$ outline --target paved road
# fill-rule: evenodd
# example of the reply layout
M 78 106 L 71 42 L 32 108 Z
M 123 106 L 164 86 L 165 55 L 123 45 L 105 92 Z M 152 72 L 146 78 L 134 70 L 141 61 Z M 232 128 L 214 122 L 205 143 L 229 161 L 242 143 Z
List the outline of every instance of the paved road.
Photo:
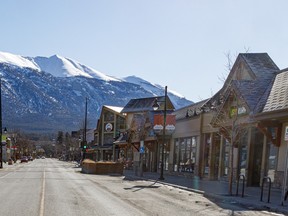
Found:
M 251 211 L 239 206 L 228 204 L 217 205 L 200 194 L 195 193 L 160 184 L 158 182 L 126 179 L 122 176 L 96 175 L 88 175 L 80 173 L 80 168 L 76 168 L 74 164 L 60 161 L 53 159 L 38 159 L 28 163 L 12 165 L 0 170 L 0 197 L 1 201 L 0 212 L 0 216 L 58 216 L 67 215 L 71 216 L 108 215 L 123 215 L 127 216 L 134 215 L 207 215 L 270 215 L 268 212 L 251 210 Z

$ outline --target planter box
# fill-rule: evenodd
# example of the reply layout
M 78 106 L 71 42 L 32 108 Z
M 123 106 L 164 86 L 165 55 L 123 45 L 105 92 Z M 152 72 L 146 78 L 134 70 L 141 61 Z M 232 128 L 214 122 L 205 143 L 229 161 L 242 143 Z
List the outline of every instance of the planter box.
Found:
M 122 163 L 112 162 L 96 162 L 89 159 L 85 159 L 82 163 L 82 172 L 88 174 L 118 174 L 123 175 L 123 168 L 124 168 Z

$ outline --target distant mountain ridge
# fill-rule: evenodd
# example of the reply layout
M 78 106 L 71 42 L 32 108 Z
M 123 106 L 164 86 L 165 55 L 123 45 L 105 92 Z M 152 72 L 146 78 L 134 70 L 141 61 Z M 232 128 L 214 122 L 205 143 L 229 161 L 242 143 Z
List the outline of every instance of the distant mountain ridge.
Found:
M 135 98 L 151 97 L 164 94 L 164 88 L 158 85 L 155 85 L 135 76 L 126 77 L 122 79 L 108 76 L 76 61 L 56 55 L 49 57 L 25 57 L 8 53 L 0 52 L 0 71 L 2 78 L 2 111 L 3 127 L 32 132 L 54 132 L 59 130 L 66 131 L 77 130 L 83 127 L 85 98 L 88 97 L 88 124 L 89 128 L 95 128 L 100 110 L 103 105 L 125 106 L 130 99 Z M 189 105 L 194 102 L 189 101 L 179 94 L 169 91 L 168 94 L 176 108 L 180 108 Z

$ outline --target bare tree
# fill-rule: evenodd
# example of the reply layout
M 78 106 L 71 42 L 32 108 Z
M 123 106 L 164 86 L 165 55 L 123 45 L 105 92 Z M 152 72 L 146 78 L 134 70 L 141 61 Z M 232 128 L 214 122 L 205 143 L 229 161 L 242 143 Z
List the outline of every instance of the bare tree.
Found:
M 233 164 L 234 162 L 234 148 L 237 148 L 242 138 L 246 134 L 247 130 L 246 128 L 248 122 L 245 116 L 246 110 L 242 100 L 238 97 L 233 89 L 228 89 L 224 96 L 220 96 L 218 99 L 213 102 L 211 108 L 215 113 L 213 118 L 211 122 L 211 125 L 216 128 L 219 128 L 220 135 L 223 135 L 226 140 L 229 141 L 230 146 L 230 151 L 228 179 L 229 183 L 229 194 L 232 195 L 232 185 L 234 177 L 234 172 L 235 172 Z
M 225 57 L 226 57 L 227 61 L 224 67 L 226 72 L 221 74 L 221 76 L 218 76 L 218 80 L 222 83 L 225 83 L 227 77 L 231 70 L 236 59 L 239 54 L 240 53 L 236 52 L 233 54 L 232 55 L 231 51 L 228 51 L 224 53 Z M 250 48 L 244 47 L 244 53 L 248 53 L 250 52 Z

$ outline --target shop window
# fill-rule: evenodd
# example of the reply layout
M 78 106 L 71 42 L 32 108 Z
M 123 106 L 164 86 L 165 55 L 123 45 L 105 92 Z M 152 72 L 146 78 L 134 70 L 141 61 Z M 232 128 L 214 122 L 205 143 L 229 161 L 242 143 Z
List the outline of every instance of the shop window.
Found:
M 105 134 L 104 135 L 104 144 L 112 144 L 114 141 L 114 137 L 113 133 L 107 133 Z
M 230 145 L 231 145 L 229 141 L 227 140 L 225 140 L 224 156 L 224 176 L 228 176 L 229 166 L 229 161 L 230 149 Z
M 204 153 L 204 166 L 205 164 L 204 170 L 204 174 L 207 175 L 209 174 L 209 169 L 210 159 L 209 154 L 211 142 L 211 139 L 210 134 L 206 134 L 205 146 Z
M 237 166 L 238 171 L 238 175 L 242 175 L 246 176 L 247 163 L 247 146 L 248 138 L 247 133 L 244 133 L 239 141 L 238 146 L 238 159 L 239 157 L 238 164 L 238 168 Z
M 125 129 L 125 118 L 121 117 L 122 116 L 117 116 L 116 125 L 116 130 L 119 131 L 124 131 Z
M 114 121 L 114 113 L 107 111 L 105 111 L 104 114 L 104 119 L 105 123 L 107 121 Z
M 269 141 L 267 148 L 268 146 L 268 158 L 266 159 L 267 163 L 267 176 L 270 177 L 272 183 L 273 182 L 274 182 L 275 177 L 275 173 L 277 161 L 277 157 L 278 147 L 277 147 L 270 142 Z
M 175 141 L 174 156 L 174 171 L 187 172 L 194 172 L 194 166 L 196 162 L 196 150 L 197 148 L 196 137 L 191 137 L 187 138 L 182 138 Z
M 174 166 L 174 171 L 178 171 L 179 170 L 180 162 L 180 155 L 179 151 L 180 153 L 179 141 L 180 140 L 176 139 L 175 140 L 174 146 L 175 144 L 174 151 L 174 158 L 173 156 L 174 160 L 174 164 L 173 162 Z

